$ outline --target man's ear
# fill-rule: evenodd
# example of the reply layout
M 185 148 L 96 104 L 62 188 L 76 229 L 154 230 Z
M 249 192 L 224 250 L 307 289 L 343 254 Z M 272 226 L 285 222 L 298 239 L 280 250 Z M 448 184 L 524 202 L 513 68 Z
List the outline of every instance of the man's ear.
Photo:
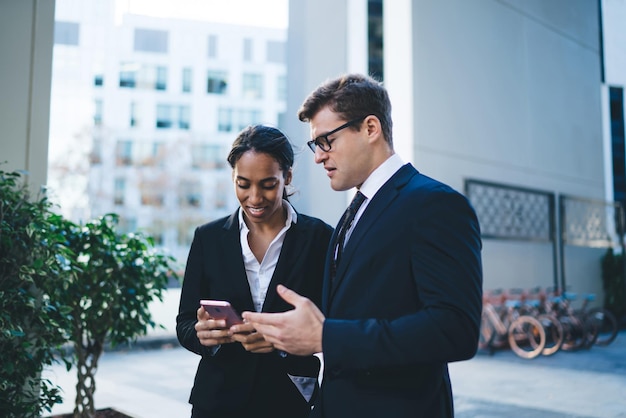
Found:
M 368 115 L 364 121 L 366 125 L 365 126 L 367 130 L 367 134 L 370 139 L 374 139 L 379 137 L 382 138 L 382 128 L 381 123 L 378 117 L 374 115 Z

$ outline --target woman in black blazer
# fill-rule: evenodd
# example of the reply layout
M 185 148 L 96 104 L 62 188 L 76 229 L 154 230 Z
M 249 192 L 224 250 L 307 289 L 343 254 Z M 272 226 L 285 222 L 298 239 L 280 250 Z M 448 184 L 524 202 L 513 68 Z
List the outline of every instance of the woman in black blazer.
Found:
M 249 323 L 226 328 L 224 321 L 211 318 L 198 303 L 202 299 L 227 300 L 238 311 L 282 312 L 293 308 L 276 294 L 276 285 L 283 284 L 306 296 L 319 306 L 325 255 L 333 229 L 320 220 L 296 212 L 288 201 L 286 187 L 291 183 L 294 152 L 289 141 L 281 131 L 271 127 L 256 125 L 244 129 L 234 142 L 227 159 L 233 170 L 233 181 L 240 208 L 231 215 L 196 228 L 187 262 L 177 320 L 177 336 L 182 346 L 201 356 L 189 402 L 193 405 L 191 418 L 307 417 L 316 394 L 320 362 L 316 356 L 296 356 L 275 350 Z

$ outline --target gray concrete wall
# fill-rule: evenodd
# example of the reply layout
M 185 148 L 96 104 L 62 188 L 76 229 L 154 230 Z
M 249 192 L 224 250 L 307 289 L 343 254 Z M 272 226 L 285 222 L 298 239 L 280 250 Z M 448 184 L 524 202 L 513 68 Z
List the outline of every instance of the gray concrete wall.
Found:
M 384 5 L 385 82 L 393 102 L 394 140 L 398 152 L 404 160 L 413 162 L 420 171 L 463 191 L 465 179 L 470 178 L 580 197 L 605 199 L 605 167 L 603 143 L 600 46 L 597 2 L 585 0 L 437 0 L 385 0 Z M 351 11 L 361 0 L 327 1 L 292 1 L 290 5 L 289 53 L 290 101 L 288 105 L 288 120 L 294 114 L 303 97 L 319 82 L 349 68 L 346 57 L 349 51 L 364 47 L 353 40 L 366 35 L 347 24 L 358 18 Z M 555 285 L 552 245 L 548 244 L 486 240 L 483 252 L 485 288 L 547 286 Z M 308 199 L 303 200 L 305 211 L 335 221 L 345 206 L 345 198 L 337 200 L 324 177 L 312 169 L 300 178 Z M 577 284 L 594 280 L 601 274 L 598 250 L 565 251 L 565 269 L 571 282 Z
M 598 11 L 597 2 L 560 0 L 548 2 L 540 1 L 444 0 L 435 2 L 419 1 L 413 3 L 414 131 L 414 159 L 419 170 L 462 190 L 464 179 L 470 178 L 576 196 L 603 199 L 605 194 Z M 483 253 L 485 288 L 546 286 L 554 283 L 552 249 L 550 245 L 522 242 L 507 242 L 486 239 Z M 576 289 L 598 287 L 582 284 L 601 277 L 598 250 L 568 249 L 564 253 L 566 282 Z
M 335 226 L 352 196 L 352 192 L 336 192 L 331 189 L 329 180 L 322 167 L 315 165 L 312 153 L 305 144 L 310 138 L 309 125 L 301 122 L 297 118 L 297 111 L 308 94 L 324 81 L 349 71 L 366 72 L 366 62 L 354 64 L 354 55 L 365 56 L 366 22 L 361 19 L 354 20 L 355 13 L 362 17 L 366 6 L 366 0 L 318 0 L 312 1 L 290 0 L 289 7 L 288 53 L 288 93 L 285 131 L 299 151 L 294 170 L 294 185 L 299 192 L 290 200 L 299 211 L 321 218 L 331 225 Z M 360 45 L 356 51 L 351 50 L 352 45 Z
M 597 3 L 588 1 L 510 1 L 474 0 L 417 1 L 413 10 L 415 89 L 415 159 L 421 169 L 460 188 L 465 176 L 587 197 L 604 198 L 600 88 L 600 68 Z

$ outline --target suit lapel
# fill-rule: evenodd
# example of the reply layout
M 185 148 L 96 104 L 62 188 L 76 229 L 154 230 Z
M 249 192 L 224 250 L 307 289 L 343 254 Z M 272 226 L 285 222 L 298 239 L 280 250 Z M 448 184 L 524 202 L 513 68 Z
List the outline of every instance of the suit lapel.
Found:
M 376 223 L 383 214 L 386 208 L 392 204 L 412 177 L 417 174 L 417 170 L 410 164 L 405 164 L 380 188 L 368 205 L 352 232 L 349 240 L 343 251 L 341 262 L 338 268 L 330 290 L 329 300 L 331 300 L 338 287 L 341 283 L 350 264 L 353 258 L 358 255 L 358 246 L 363 242 L 368 243 L 365 239 L 367 233 L 371 226 Z
M 233 293 L 240 295 L 246 295 L 243 306 L 239 309 L 255 311 L 254 305 L 247 277 L 243 260 L 240 238 L 240 233 L 238 211 L 234 212 L 223 225 L 222 247 L 222 260 L 226 260 L 224 267 L 224 277 L 231 278 L 230 285 L 234 288 Z
M 292 283 L 300 278 L 294 276 L 293 272 L 298 271 L 297 265 L 302 262 L 301 259 L 306 248 L 305 241 L 311 235 L 307 230 L 309 227 L 301 216 L 297 223 L 293 223 L 287 232 L 283 243 L 277 264 L 269 285 L 265 301 L 263 307 L 262 311 L 270 311 L 275 304 L 276 298 L 280 298 L 274 290 L 279 283 L 291 288 L 297 287 Z

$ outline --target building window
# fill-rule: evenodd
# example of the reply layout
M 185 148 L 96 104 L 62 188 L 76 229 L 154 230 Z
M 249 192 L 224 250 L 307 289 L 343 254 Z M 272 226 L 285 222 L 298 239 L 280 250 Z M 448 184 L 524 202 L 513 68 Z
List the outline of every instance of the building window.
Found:
M 619 202 L 626 203 L 626 149 L 624 120 L 623 89 L 619 87 L 610 87 L 609 90 L 611 130 L 612 153 L 613 171 L 613 181 L 614 201 Z
M 156 72 L 156 79 L 154 85 L 155 90 L 159 90 L 163 91 L 166 90 L 167 86 L 167 67 L 158 66 L 155 68 Z
M 182 73 L 182 92 L 187 93 L 191 92 L 192 88 L 192 69 L 190 68 L 183 68 Z
M 161 182 L 155 181 L 143 181 L 140 186 L 141 205 L 147 206 L 162 207 L 165 202 L 164 190 L 165 190 L 164 184 L 158 184 Z
M 213 199 L 214 205 L 216 209 L 226 209 L 228 205 L 231 192 L 231 188 L 232 186 L 230 181 L 224 179 L 218 180 L 216 185 Z
M 165 144 L 161 142 L 154 142 L 152 145 L 152 158 L 154 161 L 154 165 L 161 167 L 165 166 L 164 165 L 166 154 L 165 155 L 166 149 Z
M 56 21 L 54 24 L 54 44 L 77 46 L 79 45 L 79 31 L 80 27 L 78 23 L 70 22 Z
M 94 86 L 103 86 L 103 75 L 99 74 L 94 76 Z
M 179 106 L 178 128 L 181 129 L 186 130 L 190 129 L 190 106 L 186 105 Z
M 151 163 L 156 166 L 163 167 L 165 160 L 165 144 L 161 142 L 155 142 L 151 144 L 150 164 Z
M 102 124 L 103 103 L 102 99 L 95 99 L 94 102 L 94 125 L 97 126 L 101 126 Z
M 93 141 L 92 146 L 89 157 L 91 165 L 97 165 L 102 164 L 102 139 L 100 138 L 94 138 Z
M 286 46 L 285 42 L 273 41 L 267 41 L 267 55 L 266 60 L 270 63 L 278 63 L 278 64 L 286 62 Z
M 157 111 L 156 128 L 171 128 L 173 123 L 172 120 L 172 105 L 157 104 Z
M 137 63 L 127 62 L 121 64 L 120 71 L 120 87 L 159 90 L 167 90 L 167 69 L 165 66 L 147 65 L 141 65 Z
M 218 94 L 226 94 L 228 85 L 227 76 L 226 72 L 222 71 L 209 71 L 207 77 L 207 93 Z
M 193 217 L 186 217 L 181 219 L 180 219 L 177 225 L 177 242 L 180 246 L 189 247 L 193 239 L 197 225 L 198 225 L 206 221 L 206 220 L 202 218 L 198 219 L 194 219 Z
M 209 35 L 208 40 L 208 52 L 207 54 L 209 58 L 217 58 L 217 41 L 218 39 L 216 35 Z
M 287 99 L 287 77 L 284 75 L 282 75 L 277 77 L 277 99 L 282 101 L 286 101 Z
M 122 216 L 119 220 L 118 229 L 121 233 L 125 234 L 132 233 L 137 231 L 137 221 L 135 217 L 128 218 L 124 216 Z
M 233 110 L 229 108 L 220 108 L 218 111 L 218 131 L 223 132 L 231 132 L 233 128 Z
M 164 150 L 164 144 L 160 142 L 136 142 L 135 152 L 133 159 L 136 163 L 142 166 L 163 166 Z
M 202 187 L 199 181 L 186 180 L 182 180 L 179 185 L 178 189 L 179 193 L 179 206 L 186 208 L 200 208 L 202 203 Z
M 157 104 L 157 113 L 156 126 L 157 128 L 166 129 L 175 127 L 186 130 L 190 129 L 190 120 L 191 110 L 189 105 L 183 105 L 177 106 L 165 104 Z
M 243 74 L 243 98 L 258 99 L 262 98 L 263 94 L 263 76 L 260 74 Z
M 197 169 L 219 169 L 225 167 L 225 161 L 221 146 L 214 144 L 192 144 L 192 168 Z
M 368 0 L 368 73 L 378 80 L 383 81 L 384 72 L 383 71 L 383 9 L 382 0 Z
M 128 140 L 119 140 L 116 145 L 116 166 L 130 166 L 132 163 L 132 151 L 133 145 L 132 141 Z
M 137 67 L 135 64 L 129 63 L 123 63 L 120 70 L 120 80 L 119 85 L 120 87 L 135 88 L 136 85 Z
M 136 102 L 131 102 L 130 105 L 130 126 L 133 127 L 139 126 L 138 113 L 138 106 Z
M 281 129 L 283 129 L 286 125 L 288 119 L 287 118 L 287 114 L 284 112 L 279 112 L 277 116 L 277 126 Z
M 151 223 L 146 229 L 147 231 L 153 239 L 155 244 L 159 246 L 163 245 L 165 232 L 167 229 L 165 224 L 163 220 L 159 219 L 154 219 Z
M 134 51 L 139 52 L 166 53 L 168 52 L 168 32 L 163 30 L 143 29 L 136 28 L 134 32 Z
M 246 37 L 243 41 L 243 58 L 244 62 L 251 62 L 253 59 L 253 43 L 252 39 Z
M 124 205 L 125 200 L 126 184 L 126 180 L 123 178 L 115 178 L 114 183 L 114 194 L 113 199 L 115 205 Z
M 262 122 L 262 112 L 258 110 L 240 109 L 238 113 L 238 129 L 241 130 L 245 128 L 250 125 L 258 124 Z

